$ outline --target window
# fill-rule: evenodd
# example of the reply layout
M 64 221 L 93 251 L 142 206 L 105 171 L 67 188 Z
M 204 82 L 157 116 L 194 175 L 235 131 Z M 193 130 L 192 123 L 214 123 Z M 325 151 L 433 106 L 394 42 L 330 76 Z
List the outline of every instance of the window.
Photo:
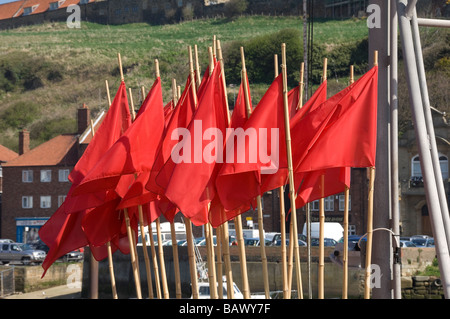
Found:
M 22 173 L 22 182 L 26 183 L 30 183 L 33 182 L 33 171 L 31 170 L 23 170 Z
M 422 175 L 419 155 L 417 155 L 412 158 L 411 169 L 411 177 L 422 177 Z M 442 175 L 442 178 L 445 180 L 449 178 L 448 162 L 448 158 L 445 156 L 441 154 L 439 154 L 439 163 Z
M 24 16 L 27 15 L 31 14 L 32 10 L 32 7 L 28 7 L 24 8 L 23 14 Z
M 59 177 L 58 178 L 59 182 L 68 182 L 69 180 L 68 178 L 69 174 L 69 170 L 67 169 L 60 169 L 58 172 Z
M 345 195 L 339 195 L 339 211 L 344 211 L 345 207 Z M 348 209 L 350 212 L 351 208 L 351 195 L 349 195 L 348 204 Z
M 89 3 L 89 0 L 80 0 L 79 4 L 85 4 Z
M 2 168 L 0 164 L 0 177 L 2 177 Z
M 51 196 L 41 196 L 40 199 L 40 208 L 51 208 Z
M 43 182 L 51 182 L 51 170 L 41 170 L 40 173 L 40 181 Z
M 57 2 L 51 2 L 49 5 L 49 10 L 54 10 L 58 9 L 59 5 L 59 3 Z
M 324 210 L 327 211 L 334 211 L 334 196 L 329 196 L 324 199 Z
M 58 198 L 58 207 L 60 207 L 62 205 L 66 198 L 66 195 L 59 195 Z
M 356 235 L 356 226 L 354 225 L 348 225 L 348 234 L 351 235 Z
M 22 196 L 22 208 L 26 209 L 30 209 L 33 208 L 33 196 Z

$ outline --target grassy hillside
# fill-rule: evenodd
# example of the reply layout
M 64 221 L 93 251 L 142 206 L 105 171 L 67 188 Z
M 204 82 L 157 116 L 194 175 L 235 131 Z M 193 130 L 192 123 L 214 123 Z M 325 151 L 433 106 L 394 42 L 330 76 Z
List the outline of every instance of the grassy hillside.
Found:
M 165 103 L 169 100 L 171 79 L 175 78 L 182 87 L 188 74 L 188 63 L 187 46 L 198 44 L 202 71 L 207 65 L 207 47 L 212 45 L 213 34 L 220 38 L 225 56 L 227 48 L 236 48 L 231 44 L 235 41 L 244 41 L 288 29 L 298 29 L 300 44 L 303 24 L 301 18 L 252 16 L 239 18 L 234 20 L 220 19 L 195 20 L 172 25 L 154 26 L 139 24 L 108 26 L 82 22 L 82 29 L 68 29 L 65 23 L 52 23 L 0 32 L 0 144 L 17 150 L 17 131 L 24 127 L 31 131 L 32 147 L 60 133 L 75 131 L 76 109 L 86 102 L 94 115 L 107 104 L 105 84 L 107 79 L 113 96 L 118 87 L 119 79 L 117 52 L 121 53 L 127 86 L 133 89 L 134 104 L 140 104 L 139 86 L 149 88 L 153 82 L 154 58 L 159 60 Z M 338 47 L 364 40 L 368 34 L 365 20 L 351 19 L 343 21 L 317 21 L 314 26 L 314 41 L 326 55 Z M 256 99 L 263 93 L 268 84 L 249 79 Z M 288 65 L 288 72 L 298 72 L 299 65 Z M 330 74 L 335 74 L 332 59 L 329 63 Z

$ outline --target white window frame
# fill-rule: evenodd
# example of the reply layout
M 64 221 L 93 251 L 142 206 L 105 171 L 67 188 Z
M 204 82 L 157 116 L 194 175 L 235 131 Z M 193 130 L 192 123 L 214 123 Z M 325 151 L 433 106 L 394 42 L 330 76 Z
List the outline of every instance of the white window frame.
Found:
M 420 161 L 419 155 L 416 155 L 412 157 L 411 162 L 411 177 L 423 177 L 421 170 Z M 443 180 L 447 180 L 449 177 L 448 159 L 447 156 L 443 155 L 444 154 L 439 154 L 439 162 Z
M 51 196 L 47 195 L 43 196 L 40 196 L 40 208 L 46 209 L 51 208 Z
M 40 182 L 51 182 L 51 176 L 52 171 L 48 169 L 45 169 L 40 171 Z
M 329 196 L 325 198 L 324 199 L 324 210 L 327 211 L 334 211 L 334 195 L 330 196 Z
M 32 183 L 33 181 L 33 170 L 22 170 L 22 182 L 25 183 Z
M 345 209 L 345 195 L 339 195 L 339 211 L 344 211 Z M 351 195 L 349 195 L 348 204 L 348 210 L 351 211 Z
M 33 207 L 33 196 L 22 196 L 22 208 L 25 209 L 32 209 Z
M 449 171 L 448 160 L 447 156 L 440 154 L 439 155 L 439 159 L 440 167 L 442 175 L 442 177 L 444 181 L 448 179 L 449 177 Z
M 68 177 L 70 173 L 70 170 L 68 169 L 59 169 L 58 172 L 58 181 L 61 182 L 67 182 L 69 181 Z

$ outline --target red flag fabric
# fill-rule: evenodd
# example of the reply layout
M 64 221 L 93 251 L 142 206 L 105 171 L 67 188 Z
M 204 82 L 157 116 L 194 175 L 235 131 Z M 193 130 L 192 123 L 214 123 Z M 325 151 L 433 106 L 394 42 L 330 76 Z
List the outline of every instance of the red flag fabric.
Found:
M 250 205 L 244 205 L 241 207 L 231 210 L 226 210 L 220 200 L 219 196 L 215 196 L 211 203 L 209 210 L 209 221 L 213 227 L 217 227 L 227 221 L 232 219 L 242 213 L 249 210 L 251 208 Z M 244 82 L 241 81 L 241 83 L 238 94 L 234 109 L 232 114 L 230 123 L 230 127 L 234 129 L 238 128 L 242 128 L 248 119 L 245 98 L 244 89 Z M 250 88 L 248 79 L 246 76 L 245 80 L 247 83 L 247 88 L 249 100 L 250 108 L 250 112 L 252 112 Z M 256 205 L 256 200 L 252 204 L 254 208 Z
M 214 69 L 199 100 L 198 107 L 187 129 L 178 128 L 176 133 L 184 139 L 176 145 L 174 151 L 168 161 L 176 164 L 165 191 L 165 196 L 178 207 L 180 211 L 196 225 L 201 225 L 208 222 L 208 213 L 207 206 L 215 196 L 214 180 L 218 170 L 215 163 L 223 161 L 223 150 L 227 119 L 224 90 L 221 78 L 221 70 L 220 63 L 215 63 Z
M 125 175 L 131 175 L 145 171 L 150 171 L 154 162 L 156 152 L 159 146 L 164 129 L 165 124 L 164 119 L 161 83 L 159 76 L 155 81 L 143 104 L 135 120 L 128 130 L 122 135 L 89 172 L 79 185 L 74 189 L 74 196 L 86 193 L 93 193 L 99 190 L 115 189 L 119 184 L 120 179 Z
M 42 241 L 49 247 L 49 251 L 42 265 L 44 272 L 42 277 L 44 277 L 49 267 L 59 258 L 65 254 L 75 249 L 88 245 L 88 241 L 81 227 L 82 220 L 87 211 L 78 209 L 71 207 L 74 200 L 72 194 L 73 190 L 83 178 L 86 173 L 94 166 L 96 162 L 112 145 L 115 141 L 130 125 L 131 119 L 126 92 L 125 82 L 121 82 L 120 86 L 112 103 L 100 126 L 82 156 L 69 176 L 72 183 L 71 187 L 64 202 L 43 226 L 39 229 L 39 235 Z M 70 215 L 65 213 L 69 211 L 76 211 Z
M 296 198 L 296 207 L 301 207 L 308 203 L 319 199 L 323 197 L 327 197 L 335 194 L 342 193 L 345 189 L 345 187 L 350 187 L 351 172 L 351 168 L 347 167 L 339 167 L 314 171 L 305 173 L 301 183 L 295 185 L 300 185 Z M 322 187 L 322 174 L 323 176 L 323 187 Z
M 328 111 L 327 121 L 322 122 L 322 131 L 306 149 L 303 157 L 298 157 L 294 167 L 295 172 L 304 172 L 336 167 L 368 167 L 375 166 L 376 140 L 377 110 L 377 80 L 378 68 L 375 66 L 354 83 L 331 98 L 321 105 L 316 111 Z M 297 128 L 290 131 L 301 130 L 303 123 L 316 121 L 314 117 L 319 113 L 313 111 L 301 120 Z
M 281 73 L 273 82 L 263 97 L 242 129 L 235 130 L 234 135 L 227 138 L 227 161 L 222 166 L 216 180 L 217 192 L 226 210 L 233 210 L 243 206 L 250 206 L 255 197 L 262 194 L 266 191 L 273 189 L 285 184 L 287 179 L 287 165 L 285 135 L 284 113 L 282 89 L 282 78 Z

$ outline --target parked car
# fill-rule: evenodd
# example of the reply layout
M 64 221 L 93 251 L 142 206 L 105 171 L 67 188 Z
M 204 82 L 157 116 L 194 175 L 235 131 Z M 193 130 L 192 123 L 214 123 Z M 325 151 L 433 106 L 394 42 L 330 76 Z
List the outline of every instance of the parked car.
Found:
M 77 262 L 83 260 L 84 256 L 83 252 L 85 248 L 82 248 L 71 251 L 60 258 L 64 262 Z M 35 249 L 44 251 L 47 255 L 49 248 L 46 244 L 41 241 L 38 241 L 29 245 Z
M 198 299 L 209 299 L 211 298 L 210 293 L 210 289 L 209 282 L 198 282 L 199 295 Z M 236 284 L 236 283 L 233 282 L 234 299 L 244 299 L 242 292 L 239 289 Z M 225 280 L 223 283 L 223 298 L 227 299 L 227 285 Z
M 324 246 L 328 247 L 333 246 L 335 246 L 337 243 L 337 241 L 331 238 L 324 238 Z M 311 246 L 319 246 L 319 238 L 311 238 Z
M 14 241 L 10 239 L 0 239 L 0 243 L 14 243 Z
M 400 240 L 400 247 L 417 247 L 412 241 L 406 240 Z
M 434 247 L 434 238 L 430 237 L 426 235 L 414 235 L 416 236 L 411 236 L 411 242 L 413 242 L 416 246 L 417 247 Z
M 16 243 L 2 243 L 0 246 L 0 263 L 16 263 L 18 262 L 27 265 L 35 263 L 42 263 L 46 256 L 46 252 L 42 250 L 38 250 L 34 249 L 28 244 Z

